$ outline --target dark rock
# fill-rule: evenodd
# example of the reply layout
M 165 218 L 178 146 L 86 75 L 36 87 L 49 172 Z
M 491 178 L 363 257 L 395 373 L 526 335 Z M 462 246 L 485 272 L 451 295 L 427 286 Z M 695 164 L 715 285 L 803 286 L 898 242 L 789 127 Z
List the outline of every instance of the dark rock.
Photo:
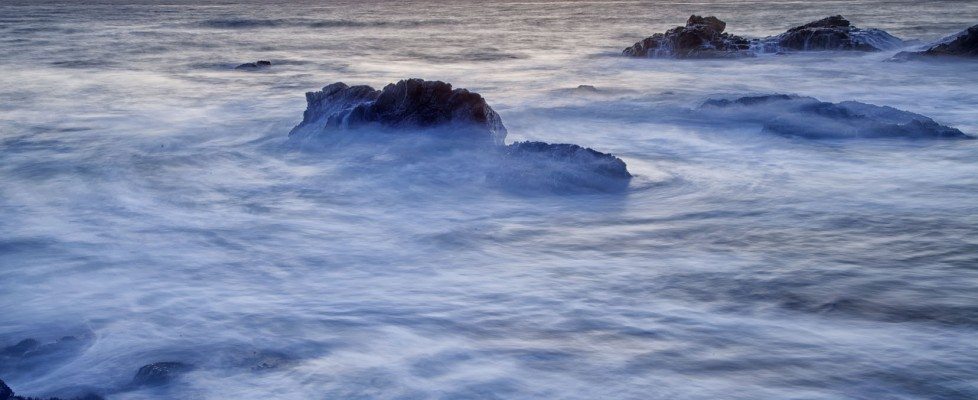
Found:
M 751 39 L 723 32 L 727 24 L 714 17 L 703 17 L 692 15 L 684 26 L 671 29 L 664 33 L 658 33 L 637 43 L 623 51 L 623 55 L 635 57 L 664 58 L 730 58 L 755 56 L 760 53 L 781 53 L 785 51 L 812 51 L 835 50 L 875 51 L 896 48 L 903 45 L 903 41 L 880 29 L 864 29 L 855 27 L 842 16 L 837 15 L 792 28 L 780 35 L 757 39 Z
M 893 108 L 850 101 L 838 103 L 823 102 L 814 98 L 780 94 L 771 95 L 742 97 L 734 100 L 712 99 L 704 103 L 700 110 L 716 113 L 721 112 L 734 119 L 762 123 L 764 131 L 781 135 L 817 139 L 862 138 L 955 139 L 973 139 L 957 129 L 942 125 L 925 116 Z
M 50 398 L 27 397 L 15 395 L 14 391 L 0 378 L 0 400 L 68 400 L 70 399 L 64 399 L 56 397 Z M 105 399 L 101 396 L 93 393 L 89 393 L 79 397 L 73 397 L 69 400 L 103 400 Z
M 894 58 L 896 60 L 903 60 L 933 58 L 953 57 L 968 58 L 978 58 L 978 24 L 954 35 L 950 36 L 928 46 L 925 50 L 913 52 L 902 52 L 897 54 Z
M 631 177 L 624 162 L 616 157 L 572 144 L 551 144 L 539 142 L 525 142 L 504 146 L 504 140 L 507 132 L 500 118 L 479 94 L 462 89 L 452 89 L 451 85 L 443 82 L 412 79 L 388 85 L 381 92 L 367 86 L 351 86 L 341 83 L 328 84 L 322 91 L 306 94 L 308 106 L 304 113 L 302 122 L 290 131 L 290 140 L 306 140 L 348 130 L 367 128 L 393 133 L 433 131 L 438 138 L 484 145 L 472 148 L 483 152 L 472 158 L 489 159 L 493 169 L 487 177 L 497 182 L 517 182 L 523 186 L 541 186 L 573 190 L 593 190 L 608 191 L 625 189 Z M 258 369 L 279 365 L 286 360 L 276 356 L 265 356 Z M 586 91 L 596 91 L 595 87 L 583 85 L 578 89 Z M 473 160 L 473 166 L 484 162 Z
M 596 174 L 612 178 L 631 178 L 632 176 L 627 170 L 626 165 L 622 160 L 612 155 L 600 152 L 574 144 L 555 144 L 531 141 L 511 143 L 507 148 L 507 153 L 514 157 L 535 157 L 542 154 L 547 161 L 564 162 L 588 166 L 588 170 Z
M 840 15 L 836 15 L 793 28 L 782 34 L 760 40 L 766 53 L 786 50 L 803 51 L 848 50 L 861 51 L 877 51 L 897 48 L 903 45 L 903 41 L 880 29 L 864 29 L 855 27 L 846 19 Z
M 673 28 L 664 33 L 658 33 L 637 43 L 623 51 L 624 55 L 634 57 L 661 58 L 726 58 L 752 56 L 750 51 L 751 43 L 745 38 L 723 32 L 727 24 L 713 16 L 703 17 L 693 15 L 687 21 L 685 26 Z
M 617 157 L 573 144 L 555 144 L 528 141 L 514 143 L 505 147 L 505 163 L 488 176 L 491 181 L 505 184 L 509 187 L 525 188 L 537 191 L 544 189 L 548 191 L 565 192 L 590 191 L 611 192 L 624 190 L 632 177 L 623 161 Z
M 131 386 L 138 387 L 151 387 L 165 385 L 180 375 L 191 370 L 193 366 L 179 362 L 158 362 L 153 364 L 145 365 L 139 369 L 131 382 Z
M 5 382 L 4 383 L 2 379 L 0 379 L 0 400 L 6 400 L 11 399 L 14 395 L 14 393 L 12 389 L 7 386 Z
M 243 63 L 234 68 L 237 70 L 255 70 L 267 68 L 271 67 L 271 62 L 266 60 L 260 60 L 256 62 Z
M 290 136 L 307 137 L 336 131 L 372 128 L 390 132 L 399 131 L 437 130 L 452 137 L 502 144 L 507 132 L 499 116 L 479 94 L 463 89 L 453 89 L 450 84 L 439 81 L 427 81 L 419 79 L 407 79 L 386 86 L 379 92 L 367 86 L 347 86 L 341 82 L 324 87 L 323 91 L 306 93 L 308 106 L 301 123 L 290 132 Z

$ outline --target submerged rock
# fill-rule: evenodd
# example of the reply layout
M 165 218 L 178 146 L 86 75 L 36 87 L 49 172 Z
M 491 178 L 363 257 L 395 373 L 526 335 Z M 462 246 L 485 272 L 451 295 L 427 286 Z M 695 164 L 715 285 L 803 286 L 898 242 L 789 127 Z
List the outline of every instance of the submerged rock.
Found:
M 779 35 L 762 39 L 764 51 L 782 51 L 786 50 L 803 51 L 825 51 L 829 50 L 842 51 L 876 51 L 893 49 L 903 45 L 903 41 L 882 30 L 873 28 L 867 29 L 854 27 L 849 21 L 840 15 L 836 15 L 793 28 Z
M 622 159 L 572 144 L 551 144 L 540 142 L 526 142 L 504 145 L 507 131 L 500 117 L 479 94 L 463 89 L 453 89 L 449 83 L 409 79 L 388 85 L 379 91 L 367 86 L 349 86 L 343 83 L 335 83 L 324 87 L 322 91 L 306 93 L 307 108 L 300 123 L 289 133 L 291 141 L 303 143 L 319 138 L 332 137 L 347 131 L 362 131 L 370 135 L 389 134 L 411 138 L 405 135 L 422 133 L 439 140 L 435 142 L 463 146 L 479 151 L 480 159 L 490 158 L 493 171 L 487 171 L 488 176 L 512 181 L 521 178 L 546 180 L 580 188 L 605 189 L 624 189 L 631 177 Z M 473 166 L 482 162 L 471 160 Z
M 439 81 L 427 81 L 419 79 L 409 79 L 387 85 L 380 92 L 368 86 L 348 86 L 343 83 L 335 83 L 325 87 L 319 92 L 306 93 L 308 106 L 301 123 L 290 132 L 290 136 L 312 136 L 324 134 L 334 131 L 370 128 L 391 132 L 398 131 L 436 130 L 453 137 L 501 144 L 507 133 L 498 114 L 486 103 L 482 96 L 464 89 L 453 89 L 451 84 Z
M 45 398 L 31 397 L 27 397 L 16 395 L 14 391 L 0 378 L 0 400 L 45 400 Z M 70 399 L 57 398 L 57 397 L 46 399 L 49 400 L 103 400 L 103 397 L 93 393 L 78 397 L 74 397 Z
M 193 369 L 191 365 L 179 362 L 156 362 L 156 363 L 145 365 L 138 370 L 131 383 L 132 387 L 148 387 L 161 386 L 170 382 L 180 375 Z
M 618 191 L 626 188 L 632 175 L 628 171 L 625 162 L 615 156 L 572 144 L 555 144 L 528 141 L 509 144 L 504 150 L 507 162 L 489 175 L 491 181 L 519 189 L 528 188 L 535 190 L 543 189 L 560 192 L 587 191 Z
M 817 139 L 862 138 L 955 139 L 969 139 L 973 138 L 957 129 L 940 124 L 925 116 L 889 107 L 850 101 L 838 103 L 823 102 L 811 97 L 776 94 L 770 95 L 742 97 L 734 100 L 722 99 L 710 99 L 701 106 L 702 111 L 722 112 L 733 118 L 762 123 L 764 131 L 781 135 Z
M 779 53 L 787 51 L 820 51 L 831 50 L 876 51 L 896 48 L 903 45 L 903 41 L 880 29 L 864 29 L 855 27 L 846 19 L 840 15 L 829 17 L 790 29 L 780 35 L 751 39 L 723 32 L 727 25 L 715 17 L 700 17 L 693 14 L 684 27 L 674 28 L 664 33 L 658 33 L 637 43 L 623 51 L 624 56 L 658 58 L 725 58 L 748 57 L 763 53 Z
M 969 58 L 978 58 L 978 25 L 975 25 L 954 35 L 950 36 L 930 45 L 925 49 L 921 51 L 911 52 L 902 52 L 897 54 L 893 59 L 902 60 L 950 57 Z
M 245 63 L 241 64 L 235 67 L 236 70 L 255 70 L 267 68 L 271 67 L 271 62 L 266 60 L 258 60 L 260 61 Z
M 673 28 L 663 33 L 659 33 L 638 42 L 623 51 L 623 55 L 634 57 L 661 58 L 725 58 L 751 56 L 749 39 L 723 32 L 726 26 L 724 22 L 712 16 L 704 17 L 692 15 L 687 21 L 685 26 Z

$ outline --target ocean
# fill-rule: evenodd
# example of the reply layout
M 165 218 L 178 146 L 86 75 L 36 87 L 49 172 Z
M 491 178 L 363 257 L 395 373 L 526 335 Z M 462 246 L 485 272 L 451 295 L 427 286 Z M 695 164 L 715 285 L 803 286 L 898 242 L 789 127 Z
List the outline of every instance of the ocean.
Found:
M 712 115 L 699 107 L 706 99 L 776 93 L 795 94 L 832 102 L 857 101 L 919 113 L 971 135 L 978 134 L 978 82 L 975 62 L 886 62 L 897 52 L 818 52 L 717 60 L 631 59 L 620 51 L 645 37 L 684 23 L 690 14 L 718 16 L 735 33 L 759 38 L 832 14 L 924 44 L 978 23 L 978 1 L 278 1 L 0 1 L 0 20 L 0 348 L 32 338 L 54 350 L 33 358 L 0 357 L 0 378 L 22 396 L 72 396 L 89 390 L 114 399 L 978 399 L 978 140 L 811 139 L 769 134 L 756 124 Z M 295 149 L 287 134 L 302 118 L 307 93 L 337 81 L 376 87 L 414 77 L 442 81 L 480 93 L 502 118 L 510 142 L 528 140 L 576 144 L 619 156 L 634 176 L 625 192 L 549 192 L 489 183 L 458 154 L 439 148 L 373 142 Z M 141 365 L 176 361 L 189 368 L 164 386 L 134 387 L 130 384 Z M 234 66 L 267 59 L 273 66 L 248 72 Z

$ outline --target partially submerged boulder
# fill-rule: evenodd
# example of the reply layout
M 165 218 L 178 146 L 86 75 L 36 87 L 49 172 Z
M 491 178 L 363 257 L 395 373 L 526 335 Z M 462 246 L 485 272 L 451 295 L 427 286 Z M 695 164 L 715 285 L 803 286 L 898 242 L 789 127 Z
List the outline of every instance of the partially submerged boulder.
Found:
M 764 51 L 876 51 L 892 49 L 902 46 L 903 41 L 880 29 L 872 28 L 868 29 L 858 28 L 854 26 L 846 19 L 840 15 L 836 15 L 793 28 L 779 35 L 762 39 Z
M 727 25 L 715 17 L 703 17 L 692 15 L 684 26 L 671 29 L 664 33 L 658 33 L 637 43 L 623 51 L 624 56 L 654 58 L 727 58 L 748 57 L 763 53 L 779 53 L 787 51 L 875 51 L 893 49 L 903 45 L 903 41 L 880 29 L 866 29 L 854 27 L 849 21 L 840 15 L 829 17 L 790 29 L 784 33 L 775 36 L 751 39 L 723 32 Z
M 685 26 L 673 28 L 663 33 L 657 33 L 636 43 L 623 51 L 624 56 L 651 58 L 725 58 L 751 56 L 749 39 L 723 32 L 727 24 L 713 16 L 702 17 L 693 14 L 687 21 Z
M 427 81 L 419 79 L 407 79 L 388 85 L 379 91 L 367 86 L 348 86 L 342 82 L 329 85 L 319 92 L 306 93 L 308 106 L 302 121 L 290 132 L 290 136 L 314 136 L 337 131 L 370 128 L 389 132 L 427 130 L 437 130 L 452 136 L 472 140 L 501 144 L 507 133 L 498 114 L 486 103 L 482 96 L 464 89 L 453 89 L 451 84 L 439 81 Z
M 527 176 L 526 171 L 557 178 L 563 184 L 583 188 L 624 189 L 631 177 L 623 161 L 614 156 L 571 144 L 551 144 L 540 142 L 527 142 L 505 145 L 504 141 L 507 131 L 500 117 L 479 94 L 463 89 L 453 89 L 449 83 L 410 79 L 387 85 L 383 90 L 375 90 L 368 86 L 349 86 L 343 83 L 335 83 L 324 87 L 322 91 L 307 93 L 307 108 L 300 123 L 289 133 L 291 141 L 303 144 L 340 135 L 352 131 L 381 138 L 385 135 L 403 136 L 421 134 L 438 139 L 437 142 L 472 148 L 491 159 L 494 171 L 489 171 L 490 177 L 501 176 L 511 179 Z M 589 180 L 614 180 L 614 185 L 592 184 Z
M 902 60 L 937 58 L 978 58 L 978 25 L 975 25 L 956 34 L 947 37 L 929 45 L 926 49 L 919 51 L 898 53 L 893 59 Z
M 838 103 L 823 102 L 811 97 L 777 94 L 745 97 L 734 99 L 711 99 L 702 104 L 701 111 L 724 114 L 730 118 L 762 124 L 764 131 L 780 135 L 813 139 L 876 138 L 939 139 L 973 139 L 959 130 L 940 124 L 926 116 L 889 107 L 850 101 Z
M 177 377 L 193 369 L 191 365 L 180 362 L 170 361 L 168 362 L 158 362 L 146 365 L 140 368 L 135 375 L 130 385 L 135 388 L 142 387 L 150 387 L 161 386 L 169 383 Z
M 266 60 L 258 60 L 260 61 L 245 63 L 241 64 L 235 67 L 236 70 L 255 70 L 267 68 L 271 67 L 272 63 Z

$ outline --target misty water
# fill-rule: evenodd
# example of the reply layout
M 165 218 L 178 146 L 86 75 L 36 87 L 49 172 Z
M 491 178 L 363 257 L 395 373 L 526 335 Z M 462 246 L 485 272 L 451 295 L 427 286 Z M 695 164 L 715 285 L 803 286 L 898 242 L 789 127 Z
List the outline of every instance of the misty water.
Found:
M 71 395 L 91 390 L 110 399 L 170 398 L 419 399 L 964 399 L 978 396 L 978 140 L 811 139 L 765 134 L 759 125 L 696 111 L 708 99 L 774 93 L 800 94 L 834 102 L 854 100 L 920 113 L 971 135 L 978 134 L 978 68 L 974 62 L 884 62 L 896 52 L 791 54 L 732 60 L 650 60 L 620 58 L 620 50 L 645 37 L 683 23 L 690 14 L 717 15 L 733 33 L 758 37 L 830 15 L 843 14 L 859 26 L 882 28 L 903 39 L 935 40 L 978 22 L 978 1 L 441 2 L 437 1 L 283 2 L 100 1 L 57 3 L 0 1 L 0 348 L 31 338 L 49 345 L 68 335 L 75 339 L 38 358 L 0 363 L 0 377 L 20 395 Z M 510 130 L 507 141 L 530 140 L 577 144 L 618 155 L 635 176 L 624 193 L 590 193 L 550 191 L 487 181 L 466 166 L 468 156 L 426 146 L 374 141 L 299 148 L 288 145 L 288 131 L 302 119 L 306 93 L 337 81 L 378 87 L 410 77 L 442 80 L 482 94 Z M 161 387 L 126 389 L 138 367 L 163 360 L 192 364 L 193 369 Z M 272 68 L 240 72 L 234 65 L 270 59 Z

